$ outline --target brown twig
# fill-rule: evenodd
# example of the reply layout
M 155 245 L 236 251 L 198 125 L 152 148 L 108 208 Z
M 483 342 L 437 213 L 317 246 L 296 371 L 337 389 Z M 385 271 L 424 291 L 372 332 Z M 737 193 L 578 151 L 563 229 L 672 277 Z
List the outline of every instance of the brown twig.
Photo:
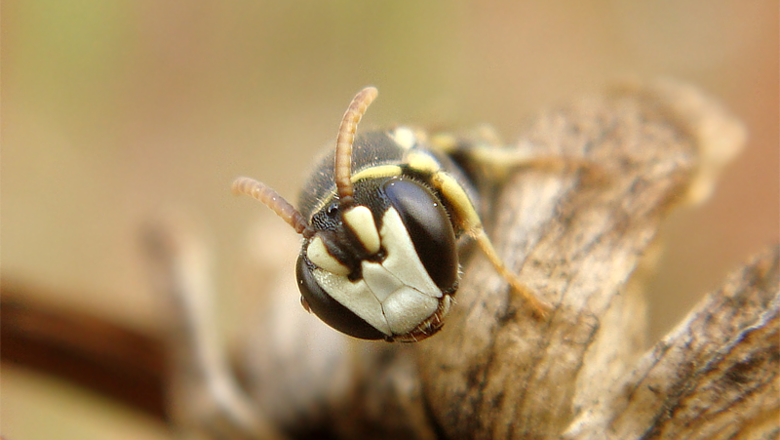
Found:
M 136 330 L 76 310 L 56 308 L 28 299 L 36 296 L 34 287 L 10 280 L 4 277 L 0 305 L 0 342 L 2 361 L 38 370 L 47 374 L 60 377 L 118 400 L 158 418 L 166 419 L 168 415 L 165 400 L 165 391 L 168 378 L 163 341 L 160 335 L 143 334 Z

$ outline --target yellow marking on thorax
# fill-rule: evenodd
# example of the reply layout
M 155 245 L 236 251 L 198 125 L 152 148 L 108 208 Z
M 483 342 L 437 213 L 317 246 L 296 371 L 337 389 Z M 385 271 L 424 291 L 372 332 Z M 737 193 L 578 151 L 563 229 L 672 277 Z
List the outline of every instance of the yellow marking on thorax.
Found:
M 417 172 L 429 175 L 433 175 L 441 170 L 441 166 L 437 160 L 429 154 L 418 150 L 409 150 L 404 158 L 409 167 Z
M 353 183 L 363 179 L 391 177 L 397 176 L 402 174 L 402 168 L 397 165 L 379 165 L 364 169 L 353 175 L 351 179 Z
M 449 133 L 438 133 L 431 136 L 431 145 L 438 150 L 446 154 L 450 153 L 455 150 L 458 146 L 458 142 L 457 138 L 453 135 Z
M 417 143 L 418 140 L 417 137 L 412 129 L 408 127 L 399 127 L 394 130 L 390 131 L 388 134 L 393 140 L 397 145 L 406 150 L 413 148 Z

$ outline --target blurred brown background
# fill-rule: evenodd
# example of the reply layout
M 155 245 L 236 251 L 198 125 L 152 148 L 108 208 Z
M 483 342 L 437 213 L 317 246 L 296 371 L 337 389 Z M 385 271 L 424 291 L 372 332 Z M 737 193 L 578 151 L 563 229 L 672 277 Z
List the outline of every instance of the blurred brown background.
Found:
M 138 224 L 163 206 L 180 205 L 199 215 L 210 228 L 216 251 L 221 316 L 243 315 L 234 277 L 249 224 L 270 213 L 230 196 L 230 180 L 242 174 L 260 178 L 293 200 L 313 154 L 334 136 L 340 116 L 354 92 L 368 83 L 380 87 L 380 97 L 366 118 L 366 126 L 405 122 L 465 127 L 484 121 L 493 124 L 508 142 L 516 139 L 520 123 L 538 110 L 599 89 L 625 77 L 673 77 L 694 83 L 724 102 L 746 124 L 750 136 L 746 150 L 726 172 L 713 198 L 701 208 L 676 212 L 665 227 L 667 245 L 659 276 L 651 283 L 653 337 L 670 328 L 703 293 L 718 286 L 728 271 L 765 245 L 778 240 L 780 168 L 778 141 L 778 5 L 776 1 L 667 0 L 659 1 L 524 2 L 460 0 L 374 2 L 149 0 L 9 0 L 2 2 L 2 231 L 2 277 L 40 286 L 48 303 L 78 308 L 136 328 L 157 328 L 163 316 L 148 290 L 137 243 Z M 93 439 L 166 438 L 160 425 L 66 384 L 7 366 L 2 374 L 2 430 L 7 439 Z

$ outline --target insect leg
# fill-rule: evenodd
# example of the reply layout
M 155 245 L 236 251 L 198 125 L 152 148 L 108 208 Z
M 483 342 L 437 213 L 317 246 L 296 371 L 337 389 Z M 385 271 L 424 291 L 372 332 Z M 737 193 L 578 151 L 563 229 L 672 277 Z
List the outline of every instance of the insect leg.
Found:
M 443 171 L 439 171 L 432 176 L 431 181 L 436 188 L 441 192 L 451 207 L 453 211 L 456 230 L 461 230 L 476 240 L 480 249 L 487 257 L 496 270 L 511 286 L 515 292 L 519 293 L 533 311 L 535 315 L 541 318 L 546 317 L 551 309 L 550 305 L 541 300 L 535 292 L 524 284 L 517 276 L 508 270 L 496 252 L 482 225 L 478 214 L 463 188 L 454 177 Z
M 464 161 L 481 170 L 481 174 L 488 177 L 490 181 L 499 182 L 505 180 L 511 173 L 521 168 L 547 171 L 553 173 L 567 173 L 580 172 L 582 177 L 590 182 L 601 183 L 608 181 L 607 173 L 594 161 L 582 158 L 550 154 L 544 154 L 525 148 L 508 148 L 502 145 L 493 131 L 488 129 L 482 128 L 473 136 L 462 138 L 446 133 L 438 134 L 431 136 L 431 144 L 434 148 L 451 156 L 460 157 Z
M 536 292 L 523 283 L 516 275 L 508 270 L 494 249 L 490 240 L 482 227 L 466 232 L 474 238 L 482 251 L 487 257 L 498 273 L 509 283 L 513 290 L 523 298 L 536 316 L 545 320 L 551 311 L 551 306 L 539 298 Z

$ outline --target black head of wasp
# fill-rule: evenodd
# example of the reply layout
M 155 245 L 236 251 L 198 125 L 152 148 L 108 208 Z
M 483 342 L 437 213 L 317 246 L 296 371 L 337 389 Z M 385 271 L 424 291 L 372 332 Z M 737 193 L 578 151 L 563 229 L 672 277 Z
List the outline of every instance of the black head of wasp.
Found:
M 333 328 L 356 338 L 411 342 L 425 339 L 438 331 L 453 302 L 459 280 L 458 239 L 464 234 L 473 237 L 496 269 L 523 298 L 535 314 L 543 317 L 548 307 L 507 270 L 493 248 L 470 196 L 475 189 L 451 159 L 428 143 L 423 133 L 404 127 L 355 135 L 358 123 L 378 92 L 375 87 L 366 87 L 354 97 L 341 122 L 334 152 L 322 159 L 302 191 L 298 210 L 262 182 L 245 177 L 237 178 L 233 184 L 233 193 L 249 195 L 265 204 L 303 236 L 303 245 L 295 268 L 303 306 Z

